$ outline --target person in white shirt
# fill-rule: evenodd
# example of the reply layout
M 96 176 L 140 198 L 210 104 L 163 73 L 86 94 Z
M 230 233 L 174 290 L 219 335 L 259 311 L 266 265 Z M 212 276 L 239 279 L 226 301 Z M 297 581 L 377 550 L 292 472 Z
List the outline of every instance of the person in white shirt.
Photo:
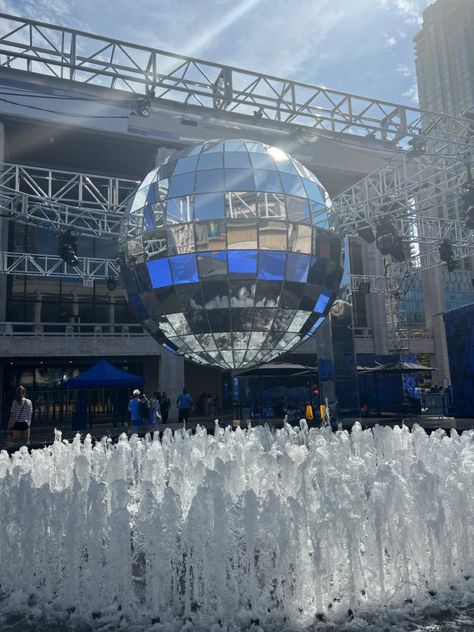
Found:
M 16 397 L 12 404 L 8 425 L 8 434 L 13 435 L 13 439 L 26 439 L 29 444 L 30 430 L 33 408 L 31 400 L 25 398 L 26 390 L 24 386 L 19 386 L 17 390 Z

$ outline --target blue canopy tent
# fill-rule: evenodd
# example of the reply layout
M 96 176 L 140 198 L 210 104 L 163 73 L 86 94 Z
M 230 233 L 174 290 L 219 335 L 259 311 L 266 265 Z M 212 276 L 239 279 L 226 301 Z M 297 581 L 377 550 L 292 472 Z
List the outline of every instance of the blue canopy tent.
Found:
M 66 381 L 62 384 L 62 388 L 70 389 L 80 389 L 76 404 L 75 422 L 74 427 L 77 429 L 85 429 L 86 411 L 86 399 L 84 389 L 115 389 L 112 396 L 113 426 L 117 426 L 117 418 L 118 404 L 117 389 L 131 387 L 142 386 L 145 382 L 144 378 L 119 369 L 104 359 L 103 358 L 89 369 L 77 376 Z

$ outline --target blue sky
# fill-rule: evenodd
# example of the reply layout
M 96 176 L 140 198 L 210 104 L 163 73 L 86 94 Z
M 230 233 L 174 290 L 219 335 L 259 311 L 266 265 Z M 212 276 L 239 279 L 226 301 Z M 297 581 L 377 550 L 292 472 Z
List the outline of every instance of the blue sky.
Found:
M 326 87 L 417 106 L 413 36 L 420 29 L 422 11 L 431 0 L 133 0 L 0 0 L 0 11 L 54 23 L 132 42 Z

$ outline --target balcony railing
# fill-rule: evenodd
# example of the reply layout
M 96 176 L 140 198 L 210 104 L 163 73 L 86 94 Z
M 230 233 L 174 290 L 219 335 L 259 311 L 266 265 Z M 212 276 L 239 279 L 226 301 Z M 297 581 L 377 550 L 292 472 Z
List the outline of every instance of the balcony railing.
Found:
M 0 323 L 0 337 L 47 337 L 51 336 L 62 337 L 142 337 L 149 335 L 140 324 L 104 323 L 55 323 L 13 322 L 9 321 Z

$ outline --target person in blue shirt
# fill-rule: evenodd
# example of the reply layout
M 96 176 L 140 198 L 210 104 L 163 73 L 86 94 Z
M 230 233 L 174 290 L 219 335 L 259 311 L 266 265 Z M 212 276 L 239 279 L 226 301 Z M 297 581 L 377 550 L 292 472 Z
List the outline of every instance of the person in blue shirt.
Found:
M 178 396 L 177 400 L 177 404 L 179 411 L 179 423 L 184 423 L 188 421 L 189 411 L 192 405 L 193 401 L 192 397 L 187 391 L 184 387 L 182 393 Z
M 129 400 L 128 409 L 130 413 L 131 427 L 131 432 L 136 432 L 136 427 L 141 425 L 140 392 L 137 388 L 133 392 L 133 398 Z

